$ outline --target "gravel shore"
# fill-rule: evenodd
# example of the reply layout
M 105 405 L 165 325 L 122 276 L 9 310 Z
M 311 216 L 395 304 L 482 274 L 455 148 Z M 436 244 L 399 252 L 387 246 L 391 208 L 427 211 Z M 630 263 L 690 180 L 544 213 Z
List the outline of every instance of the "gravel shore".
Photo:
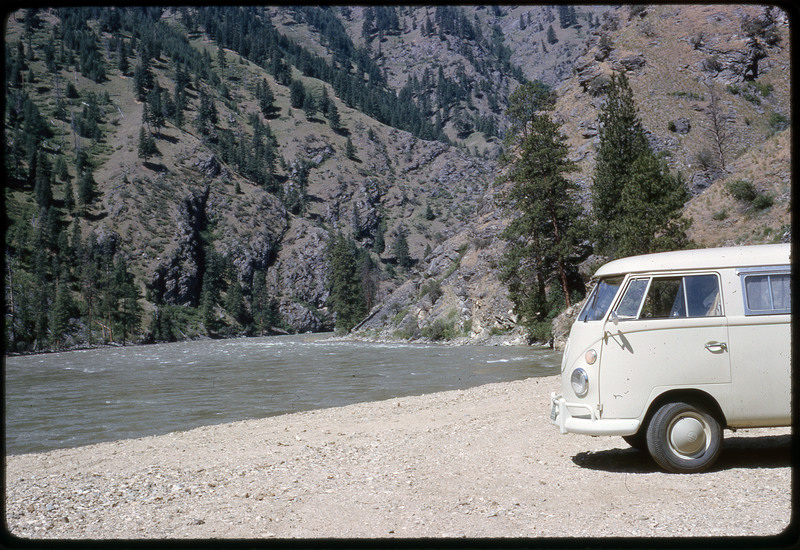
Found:
M 774 536 L 787 529 L 791 518 L 790 428 L 728 431 L 721 457 L 710 473 L 686 475 L 662 473 L 647 455 L 629 448 L 621 438 L 562 435 L 548 421 L 550 391 L 558 390 L 558 377 L 545 377 L 213 426 L 169 434 L 35 454 L 6 457 L 6 526 L 13 536 L 37 539 L 201 539 L 445 537 L 587 537 Z

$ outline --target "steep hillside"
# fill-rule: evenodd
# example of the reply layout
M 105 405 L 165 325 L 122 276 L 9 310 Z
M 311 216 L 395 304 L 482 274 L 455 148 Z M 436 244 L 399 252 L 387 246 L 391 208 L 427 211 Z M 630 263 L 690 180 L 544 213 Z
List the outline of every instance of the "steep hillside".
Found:
M 556 88 L 556 114 L 580 169 L 575 175 L 588 206 L 597 135 L 597 117 L 610 73 L 626 69 L 651 143 L 686 180 L 694 195 L 685 212 L 694 220 L 691 236 L 701 245 L 774 241 L 790 236 L 790 47 L 787 14 L 759 6 L 322 6 L 225 8 L 78 8 L 17 11 L 6 20 L 6 342 L 9 350 L 47 349 L 101 342 L 155 341 L 204 336 L 331 330 L 336 321 L 331 300 L 330 241 L 340 232 L 351 238 L 367 317 L 358 330 L 368 336 L 468 341 L 525 341 L 496 270 L 503 246 L 497 235 L 505 223 L 496 201 L 509 95 L 524 80 L 538 79 Z
M 147 102 L 136 96 L 133 75 L 137 57 L 127 54 L 130 71 L 118 71 L 119 57 L 109 45 L 116 39 L 133 42 L 142 22 L 127 22 L 117 34 L 104 30 L 108 22 L 89 19 L 85 32 L 105 47 L 105 76 L 96 80 L 82 73 L 78 61 L 46 59 L 45 51 L 65 11 L 41 11 L 23 41 L 26 14 L 18 12 L 8 20 L 6 37 L 9 53 L 19 43 L 22 69 L 30 75 L 17 84 L 7 81 L 7 95 L 20 103 L 29 97 L 49 121 L 49 135 L 43 145 L 51 157 L 66 159 L 67 173 L 50 182 L 54 201 L 49 209 L 59 220 L 55 233 L 70 235 L 63 247 L 51 246 L 49 254 L 57 257 L 79 244 L 93 244 L 123 258 L 138 287 L 144 330 L 157 312 L 176 305 L 184 322 L 169 337 L 209 334 L 212 319 L 219 335 L 255 330 L 236 320 L 224 303 L 230 290 L 240 285 L 249 306 L 256 272 L 266 272 L 266 293 L 278 302 L 281 323 L 265 330 L 314 331 L 332 329 L 334 320 L 327 306 L 328 288 L 326 246 L 332 233 L 340 230 L 354 237 L 359 248 L 372 257 L 370 306 L 407 277 L 408 267 L 398 266 L 393 244 L 402 236 L 407 243 L 411 265 L 468 220 L 494 173 L 494 161 L 475 158 L 445 143 L 421 139 L 377 121 L 337 98 L 329 84 L 290 67 L 289 80 L 281 84 L 272 73 L 225 48 L 200 32 L 188 32 L 185 14 L 166 9 L 157 16 L 158 33 L 173 29 L 190 40 L 181 43 L 182 55 L 206 64 L 207 74 L 196 74 L 185 90 L 188 98 L 181 125 L 169 118 L 154 132 L 156 152 L 144 160 L 141 155 L 140 132 L 151 127 L 142 118 Z M 21 160 L 5 193 L 9 223 L 7 261 L 16 270 L 26 271 L 31 262 L 29 244 L 34 238 L 25 220 L 38 218 L 31 163 Z M 44 335 L 24 335 L 35 322 L 33 279 L 17 277 L 6 290 L 17 299 L 10 314 L 18 346 L 44 346 L 50 329 L 46 312 L 39 313 Z M 264 138 L 265 127 L 276 160 L 271 173 L 272 188 L 249 175 L 244 145 Z M 292 106 L 291 84 L 299 82 L 317 101 L 326 93 L 339 115 L 337 128 L 322 113 Z M 165 53 L 156 54 L 150 66 L 156 88 L 167 98 L 176 87 L 177 56 Z M 78 151 L 89 152 L 95 185 L 91 198 L 81 211 L 75 160 Z M 199 310 L 210 269 L 219 271 L 219 293 L 205 321 L 185 313 Z M 73 317 L 62 343 L 107 339 L 109 335 Z M 98 138 L 75 133 L 77 113 L 99 101 Z M 268 116 L 260 111 L 257 85 L 266 81 L 274 97 Z M 212 97 L 216 115 L 212 128 L 198 124 L 205 98 Z M 79 260 L 67 278 L 76 291 L 75 316 L 81 308 Z M 60 277 L 50 270 L 40 276 L 52 292 Z M 226 149 L 226 136 L 234 137 L 240 149 Z M 66 102 L 66 112 L 55 118 L 56 102 Z M 64 98 L 66 82 L 74 87 L 73 97 Z M 23 145 L 9 136 L 11 151 Z M 49 72 L 46 63 L 59 65 Z M 21 150 L 14 158 L 26 158 Z
M 682 174 L 692 194 L 684 213 L 692 222 L 688 235 L 698 247 L 790 241 L 791 221 L 790 47 L 786 14 L 778 10 L 769 13 L 759 6 L 716 6 L 635 6 L 604 12 L 601 25 L 588 34 L 585 51 L 572 61 L 576 72 L 557 86 L 558 98 L 555 117 L 560 121 L 579 171 L 575 174 L 588 210 L 594 158 L 599 143 L 597 115 L 604 101 L 604 88 L 613 72 L 625 70 L 634 91 L 637 107 L 654 149 L 667 159 L 670 168 Z M 497 214 L 484 208 L 476 226 L 438 247 L 422 267 L 416 280 L 408 282 L 359 328 L 365 337 L 382 338 L 412 334 L 418 338 L 469 340 L 478 343 L 494 342 L 501 333 L 505 342 L 523 340 L 495 269 L 503 244 L 495 238 L 486 250 L 487 235 L 473 241 L 468 237 L 491 220 L 493 237 L 504 224 Z M 474 276 L 474 267 L 453 260 L 473 256 L 483 262 L 479 287 L 464 293 Z M 557 319 L 553 337 L 564 339 L 570 322 Z M 587 277 L 600 259 L 593 257 L 583 267 Z M 438 301 L 427 297 L 429 285 L 436 285 Z M 442 276 L 442 263 L 451 266 Z M 741 187 L 753 190 L 742 196 Z M 392 318 L 391 311 L 405 313 Z

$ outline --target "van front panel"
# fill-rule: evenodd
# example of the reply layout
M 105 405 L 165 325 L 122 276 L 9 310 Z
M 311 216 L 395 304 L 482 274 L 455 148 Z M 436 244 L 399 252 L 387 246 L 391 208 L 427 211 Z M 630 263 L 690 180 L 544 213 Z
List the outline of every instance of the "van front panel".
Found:
M 729 356 L 727 350 L 728 334 L 719 279 L 716 273 L 678 273 L 667 275 L 639 275 L 629 278 L 605 324 L 599 374 L 600 397 L 603 418 L 639 418 L 643 416 L 656 387 L 668 389 L 730 383 L 731 378 Z

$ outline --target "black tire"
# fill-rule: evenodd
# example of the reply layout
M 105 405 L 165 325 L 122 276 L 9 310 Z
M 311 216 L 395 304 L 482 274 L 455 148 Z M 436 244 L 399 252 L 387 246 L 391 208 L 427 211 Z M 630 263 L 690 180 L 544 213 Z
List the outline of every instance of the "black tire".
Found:
M 634 449 L 644 452 L 648 452 L 647 438 L 645 429 L 640 429 L 640 431 L 635 434 L 627 436 L 622 436 L 623 440 Z
M 719 456 L 722 445 L 722 430 L 716 418 L 704 407 L 696 404 L 684 402 L 676 402 L 663 405 L 653 416 L 647 428 L 646 437 L 648 451 L 658 465 L 668 471 L 678 473 L 691 473 L 703 471 L 711 466 Z

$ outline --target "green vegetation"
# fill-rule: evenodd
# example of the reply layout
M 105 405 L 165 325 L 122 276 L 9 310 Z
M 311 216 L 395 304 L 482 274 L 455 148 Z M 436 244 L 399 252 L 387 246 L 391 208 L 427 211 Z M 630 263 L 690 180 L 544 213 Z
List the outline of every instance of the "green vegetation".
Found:
M 688 221 L 681 216 L 683 207 L 689 196 L 681 174 L 672 174 L 664 161 L 655 155 L 648 142 L 634 103 L 633 94 L 626 76 L 622 73 L 613 75 L 607 98 L 599 117 L 601 124 L 600 143 L 592 186 L 592 195 L 594 234 L 598 252 L 613 257 L 619 257 L 688 247 L 687 235 Z
M 335 316 L 335 325 L 337 333 L 347 333 L 364 318 L 373 304 L 377 287 L 375 278 L 378 269 L 367 251 L 358 247 L 353 239 L 337 231 L 328 244 L 327 255 L 329 273 L 327 278 L 330 295 L 328 303 Z
M 771 134 L 775 135 L 773 134 L 783 131 L 789 127 L 789 118 L 779 113 L 774 112 L 769 115 L 768 124 L 771 130 Z
M 774 205 L 774 198 L 771 194 L 759 192 L 751 181 L 742 179 L 738 179 L 727 183 L 726 187 L 727 193 L 736 200 L 748 206 L 750 206 L 757 211 L 764 210 Z
M 444 318 L 439 318 L 429 325 L 421 329 L 421 333 L 423 337 L 435 341 L 442 341 L 451 340 L 462 334 L 457 327 L 457 320 L 458 314 L 456 310 L 452 308 Z
M 726 209 L 722 209 L 712 215 L 712 219 L 716 220 L 717 221 L 722 221 L 728 218 L 729 215 L 727 210 Z
M 757 210 L 764 210 L 773 206 L 774 202 L 774 197 L 768 194 L 759 194 L 752 202 L 753 207 Z
M 582 252 L 580 234 L 585 226 L 575 184 L 564 176 L 575 169 L 574 163 L 567 158 L 568 150 L 558 124 L 552 121 L 547 111 L 552 108 L 555 98 L 547 86 L 537 82 L 522 86 L 513 93 L 508 113 L 514 126 L 510 141 L 517 154 L 510 162 L 509 185 L 502 198 L 503 207 L 511 220 L 501 236 L 506 242 L 500 278 L 507 286 L 517 314 L 535 340 L 549 340 L 549 324 L 554 315 L 552 305 L 559 295 L 563 304 L 569 307 L 573 291 L 583 296 L 583 283 L 576 283 L 577 261 Z
M 676 98 L 677 97 L 685 98 L 693 100 L 702 101 L 705 99 L 704 95 L 693 92 L 679 91 L 678 91 L 668 93 Z
M 727 191 L 736 200 L 748 203 L 752 203 L 758 194 L 752 182 L 740 179 L 731 182 L 727 184 Z

